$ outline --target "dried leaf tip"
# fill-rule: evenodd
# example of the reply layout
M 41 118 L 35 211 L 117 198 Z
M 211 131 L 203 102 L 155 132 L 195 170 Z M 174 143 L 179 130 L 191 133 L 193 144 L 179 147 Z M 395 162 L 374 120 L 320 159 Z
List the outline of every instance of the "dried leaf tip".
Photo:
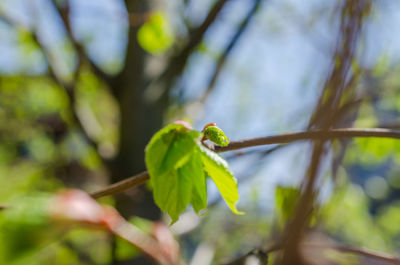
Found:
M 209 124 L 205 125 L 202 131 L 203 133 L 208 127 L 213 126 L 217 126 L 216 123 L 207 123 Z

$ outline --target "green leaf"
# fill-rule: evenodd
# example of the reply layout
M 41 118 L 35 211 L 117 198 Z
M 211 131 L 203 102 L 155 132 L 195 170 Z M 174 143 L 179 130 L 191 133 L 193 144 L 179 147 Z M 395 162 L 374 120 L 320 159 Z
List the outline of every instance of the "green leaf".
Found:
M 195 210 L 199 215 L 200 211 L 207 208 L 207 193 L 206 176 L 210 176 L 215 183 L 226 203 L 235 214 L 243 214 L 236 209 L 236 204 L 239 198 L 237 187 L 237 183 L 225 160 L 214 152 L 206 148 L 202 145 L 200 140 L 203 134 L 197 131 L 192 130 L 187 124 L 180 122 L 176 122 L 167 126 L 155 134 L 146 148 L 146 154 L 145 158 L 147 167 L 150 175 L 150 183 L 153 188 L 153 192 L 154 200 L 161 210 L 168 213 L 172 219 L 173 223 L 177 221 L 180 215 L 187 207 L 190 202 Z
M 207 126 L 204 130 L 204 137 L 221 146 L 226 146 L 229 144 L 229 140 L 228 138 L 220 128 L 216 126 Z
M 174 40 L 173 34 L 167 18 L 164 13 L 160 12 L 154 12 L 146 23 L 142 25 L 137 34 L 138 43 L 143 49 L 150 53 L 154 54 L 158 54 L 163 52 L 169 48 L 172 44 Z
M 239 196 L 237 186 L 237 182 L 233 174 L 229 168 L 227 163 L 224 159 L 214 152 L 200 145 L 201 159 L 203 163 L 204 169 L 214 182 L 231 211 L 236 214 L 243 214 L 243 212 L 237 211 L 236 204 L 239 199 Z
M 167 126 L 155 134 L 146 148 L 146 164 L 150 175 L 150 179 L 153 189 L 154 200 L 160 209 L 168 213 L 174 222 L 178 220 L 179 214 L 185 210 L 191 199 L 193 184 L 193 178 L 200 174 L 197 167 L 197 172 L 193 171 L 194 165 L 194 161 L 190 160 L 200 138 L 201 133 L 188 129 L 182 125 L 178 124 L 173 124 Z
M 192 196 L 191 202 L 193 207 L 195 211 L 199 214 L 201 210 L 207 208 L 207 194 L 206 177 L 203 168 L 200 151 L 196 150 L 195 151 L 190 159 L 185 165 L 182 169 L 182 174 L 187 174 L 193 183 Z
M 191 198 L 192 182 L 188 175 L 184 174 L 181 169 L 176 170 L 178 171 L 173 171 L 168 174 L 162 176 L 163 178 L 158 181 L 153 182 L 154 192 L 154 198 L 156 203 L 161 209 L 169 214 L 171 218 L 173 223 L 177 221 L 180 213 L 184 211 L 189 203 Z
M 196 146 L 195 137 L 200 136 L 200 134 L 190 134 L 186 128 L 182 125 L 172 124 L 167 126 L 155 134 L 146 148 L 145 160 L 147 168 L 151 176 L 156 178 L 173 170 L 181 166 L 190 156 Z M 153 182 L 154 178 L 150 180 Z
M 164 158 L 167 152 L 169 147 L 172 143 L 174 136 L 173 130 L 175 130 L 180 126 L 172 124 L 165 127 L 156 133 L 152 138 L 146 147 L 145 152 L 145 159 L 146 165 L 150 175 L 156 175 L 160 174 Z

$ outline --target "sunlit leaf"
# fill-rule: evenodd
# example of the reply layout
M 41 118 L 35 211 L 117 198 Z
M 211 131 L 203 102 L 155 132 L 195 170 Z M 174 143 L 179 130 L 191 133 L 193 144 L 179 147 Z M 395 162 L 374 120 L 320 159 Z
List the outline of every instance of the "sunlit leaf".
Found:
M 194 178 L 201 177 L 202 169 L 197 166 L 193 161 L 189 161 L 196 147 L 200 137 L 201 133 L 187 129 L 184 125 L 178 124 L 173 124 L 166 127 L 155 134 L 146 148 L 146 164 L 150 175 L 150 179 L 153 189 L 153 193 L 156 204 L 164 211 L 168 213 L 174 223 L 178 218 L 180 213 L 184 211 L 190 202 L 192 191 Z
M 172 171 L 153 182 L 154 192 L 154 198 L 156 203 L 161 209 L 169 214 L 173 222 L 177 221 L 180 213 L 184 211 L 188 205 L 191 198 L 192 182 L 188 175 L 183 173 L 182 169 L 175 170 L 177 171 Z
M 191 202 L 194 209 L 197 213 L 206 208 L 207 208 L 207 194 L 206 177 L 203 168 L 200 151 L 196 150 L 192 155 L 189 161 L 187 162 L 185 167 L 182 167 L 182 174 L 187 174 L 193 183 L 192 194 Z
M 173 34 L 167 18 L 164 13 L 160 12 L 154 12 L 146 23 L 142 25 L 137 34 L 137 38 L 140 45 L 143 49 L 150 53 L 154 54 L 158 54 L 163 52 L 169 48 L 172 44 L 174 40 Z
M 200 134 L 190 136 L 187 132 L 188 131 L 183 125 L 175 124 L 171 124 L 161 130 L 154 135 L 149 143 L 146 147 L 146 152 L 145 157 L 147 169 L 152 177 L 151 182 L 154 183 L 158 177 L 180 167 L 190 156 L 196 146 L 194 138 Z
M 223 198 L 233 213 L 238 214 L 242 214 L 244 213 L 237 210 L 236 205 L 239 199 L 238 189 L 237 186 L 237 182 L 233 174 L 229 168 L 227 163 L 224 159 L 214 152 L 200 145 L 201 154 L 202 154 L 201 158 L 203 163 L 204 169 L 214 182 L 215 183 Z
M 236 214 L 243 214 L 236 209 L 236 204 L 239 198 L 236 180 L 229 168 L 227 163 L 219 155 L 203 146 L 200 140 L 203 134 L 197 131 L 191 129 L 190 125 L 182 121 L 178 121 L 173 124 L 167 126 L 155 134 L 146 148 L 146 163 L 150 176 L 150 182 L 153 189 L 153 194 L 156 204 L 164 211 L 169 214 L 173 222 L 177 221 L 179 216 L 186 208 L 191 203 L 195 211 L 199 214 L 202 210 L 207 208 L 207 195 L 206 176 L 210 176 L 213 180 L 230 209 Z M 225 138 L 227 137 L 222 133 Z

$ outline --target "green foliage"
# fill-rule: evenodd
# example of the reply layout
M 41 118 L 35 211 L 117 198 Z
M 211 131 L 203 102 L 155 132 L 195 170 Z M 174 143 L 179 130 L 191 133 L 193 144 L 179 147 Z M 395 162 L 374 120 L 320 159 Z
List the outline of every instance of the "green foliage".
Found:
M 278 186 L 275 191 L 275 202 L 277 211 L 281 217 L 282 221 L 286 221 L 291 217 L 296 206 L 296 203 L 299 197 L 300 193 L 298 189 L 293 187 L 286 187 Z
M 215 183 L 226 203 L 235 214 L 242 214 L 236 208 L 236 204 L 239 198 L 236 181 L 225 160 L 215 153 L 202 146 L 200 142 L 203 133 L 193 130 L 182 124 L 172 124 L 167 126 L 155 134 L 146 148 L 146 154 L 145 159 L 148 170 L 151 177 L 150 181 L 153 188 L 154 199 L 156 203 L 161 209 L 169 214 L 173 222 L 177 221 L 181 212 L 191 203 L 196 212 L 198 213 L 207 207 L 206 176 L 210 176 Z
M 169 48 L 172 44 L 174 40 L 174 37 L 167 18 L 164 13 L 160 12 L 154 12 L 146 23 L 142 25 L 137 34 L 137 38 L 140 45 L 143 49 L 150 53 L 154 54 L 158 54 L 163 52 Z
M 192 155 L 189 162 L 185 172 L 182 173 L 188 174 L 190 178 L 193 182 L 192 201 L 191 202 L 194 209 L 198 214 L 199 212 L 207 207 L 207 193 L 206 176 L 204 170 L 203 171 L 202 156 L 201 154 L 197 149 Z
M 348 184 L 336 190 L 329 202 L 322 207 L 320 214 L 320 220 L 322 220 L 323 225 L 326 230 L 333 234 L 343 242 L 353 245 L 360 245 L 374 249 L 387 250 L 387 245 L 384 239 L 382 232 L 369 212 L 369 203 L 368 198 L 360 186 L 353 184 Z
M 366 138 L 356 138 L 350 146 L 347 151 L 346 156 L 346 161 L 353 163 L 359 163 L 367 167 L 375 166 L 385 161 L 391 157 L 397 160 L 400 155 L 400 152 L 398 151 L 400 146 L 398 141 L 394 139 L 388 139 Z M 360 153 L 364 154 L 360 157 Z
M 208 126 L 204 129 L 203 133 L 205 138 L 221 146 L 226 146 L 229 144 L 229 140 L 228 138 L 220 128 L 216 126 Z
M 60 239 L 60 231 L 49 224 L 44 216 L 40 214 L 41 198 L 35 198 L 38 190 L 51 192 L 69 185 L 74 186 L 78 185 L 76 179 L 82 189 L 94 189 L 98 183 L 93 179 L 84 181 L 91 168 L 91 174 L 97 175 L 100 163 L 97 151 L 89 146 L 76 128 L 71 116 L 70 104 L 65 90 L 50 79 L 44 76 L 13 76 L 1 76 L 0 83 L 0 119 L 2 140 L 0 144 L 0 196 L 1 204 L 10 205 L 10 209 L 0 212 L 0 264 L 42 264 L 80 264 L 76 252 L 61 244 L 50 244 Z M 77 84 L 76 97 L 76 106 L 93 139 L 98 143 L 103 155 L 104 146 L 112 146 L 118 141 L 116 122 L 117 106 L 107 89 L 90 74 L 81 71 L 80 80 Z M 80 244 L 79 248 L 83 253 L 91 256 L 95 264 L 106 264 L 109 244 L 109 235 L 98 238 L 97 230 L 88 230 L 84 236 L 88 240 Z M 72 168 L 74 172 L 65 172 Z M 41 216 L 45 219 L 41 222 Z
M 183 125 L 173 124 L 166 127 L 154 135 L 150 142 L 146 148 L 146 164 L 151 177 L 150 179 L 153 189 L 155 202 L 161 209 L 169 214 L 174 222 L 178 219 L 180 213 L 184 211 L 191 200 L 193 182 L 189 176 L 183 173 L 189 169 L 187 163 L 196 146 L 196 138 L 200 138 L 200 133 L 187 130 Z
M 64 262 L 60 264 L 79 264 L 79 257 L 80 256 L 76 257 L 76 253 L 74 253 L 74 249 L 80 249 L 81 253 L 85 253 L 93 262 L 92 264 L 109 264 L 111 261 L 111 247 L 108 241 L 110 236 L 108 232 L 98 229 L 93 229 L 89 227 L 73 226 L 75 227 L 63 235 L 63 243 L 59 244 L 54 244 L 52 245 L 59 248 L 63 246 L 65 250 L 61 252 L 62 257 L 58 258 L 57 257 L 57 261 L 61 260 Z M 40 251 L 44 253 L 41 255 L 50 256 L 46 251 L 50 251 L 54 252 L 58 249 L 50 249 L 47 247 L 45 248 L 47 249 Z M 63 261 L 69 259 L 74 258 L 78 261 Z M 118 237 L 116 240 L 120 240 Z
M 49 227 L 50 221 L 47 215 L 47 206 L 49 202 L 49 195 L 41 195 L 26 197 L 22 200 L 17 200 L 7 209 L 2 211 L 0 217 L 0 233 L 2 242 L 7 242 L 7 244 L 2 244 L 0 251 L 0 262 L 3 264 L 10 262 L 15 262 L 42 246 L 46 243 L 54 236 L 55 230 Z
M 384 207 L 380 212 L 377 218 L 377 222 L 380 227 L 388 234 L 393 236 L 398 235 L 399 235 L 400 231 L 400 225 L 399 227 L 400 219 L 400 201 L 396 201 Z

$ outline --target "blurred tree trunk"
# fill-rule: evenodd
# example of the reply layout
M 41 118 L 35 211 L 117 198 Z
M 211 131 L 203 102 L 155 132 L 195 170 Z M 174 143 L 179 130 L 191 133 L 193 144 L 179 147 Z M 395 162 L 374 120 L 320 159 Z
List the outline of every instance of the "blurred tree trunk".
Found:
M 121 73 L 116 79 L 113 85 L 120 108 L 120 133 L 119 152 L 113 165 L 112 174 L 112 183 L 116 182 L 145 170 L 144 155 L 144 149 L 151 137 L 162 125 L 164 111 L 167 105 L 166 102 L 144 100 L 144 94 L 146 87 L 147 79 L 145 71 L 146 57 L 146 53 L 138 44 L 136 37 L 137 31 L 140 25 L 130 25 L 129 39 L 126 58 L 125 67 Z M 162 214 L 154 203 L 151 192 L 147 191 L 145 187 L 141 187 L 135 194 L 135 196 L 129 196 L 123 194 L 116 196 L 116 207 L 121 214 L 127 218 L 133 215 L 142 217 L 153 220 L 158 220 Z M 149 6 L 148 1 L 126 0 L 127 11 L 131 14 L 145 14 L 148 10 Z M 135 260 L 120 262 L 114 261 L 114 264 L 154 264 L 143 257 Z M 164 97 L 161 101 L 165 101 Z

